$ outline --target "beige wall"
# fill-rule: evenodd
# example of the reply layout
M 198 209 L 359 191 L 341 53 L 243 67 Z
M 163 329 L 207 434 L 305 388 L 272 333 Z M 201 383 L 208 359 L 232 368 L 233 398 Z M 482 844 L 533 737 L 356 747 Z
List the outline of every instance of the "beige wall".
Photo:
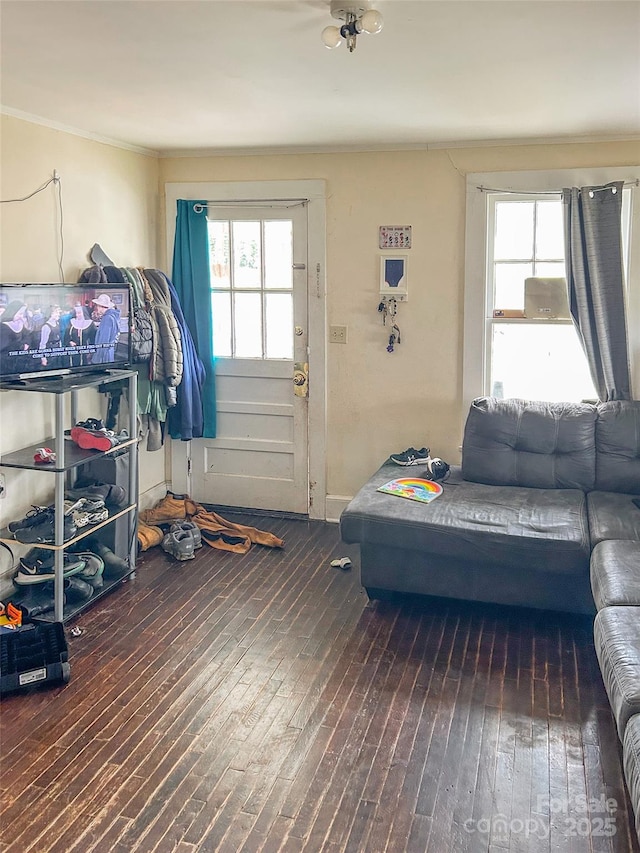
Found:
M 157 265 L 158 159 L 2 115 L 0 129 L 0 198 L 6 199 L 24 196 L 42 184 L 57 170 L 61 178 L 64 219 L 64 273 L 66 281 L 77 282 L 79 272 L 90 264 L 87 252 L 98 241 L 118 266 Z M 0 277 L 2 281 L 59 282 L 58 257 L 60 246 L 57 190 L 51 186 L 26 202 L 0 205 Z M 16 392 L 1 392 L 0 397 L 0 452 L 7 452 L 52 435 L 54 424 L 52 398 Z M 35 502 L 45 502 L 51 499 L 54 484 L 47 476 L 3 468 L 7 483 L 7 497 L 0 501 L 0 525 L 4 525 Z M 141 454 L 141 492 L 165 480 L 164 452 Z M 96 404 L 104 408 L 105 397 L 88 399 L 86 394 L 81 405 L 95 411 Z
M 387 456 L 408 446 L 430 445 L 433 453 L 458 463 L 463 419 L 461 391 L 464 263 L 465 175 L 474 172 L 631 165 L 638 162 L 638 143 L 622 143 L 500 147 L 380 153 L 173 158 L 160 159 L 160 182 L 325 179 L 327 194 L 327 323 L 348 325 L 348 343 L 328 345 L 328 494 L 351 496 Z M 387 335 L 378 313 L 378 226 L 384 224 L 412 224 L 414 242 L 408 254 L 409 303 L 399 307 L 398 321 L 403 341 L 393 354 L 386 353 Z

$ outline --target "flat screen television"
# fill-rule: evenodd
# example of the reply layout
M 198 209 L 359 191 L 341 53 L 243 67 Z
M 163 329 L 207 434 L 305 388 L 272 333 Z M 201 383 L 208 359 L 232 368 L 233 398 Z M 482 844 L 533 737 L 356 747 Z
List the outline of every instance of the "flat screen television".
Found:
M 128 367 L 130 360 L 131 292 L 127 284 L 0 284 L 0 381 L 88 372 L 95 372 Z

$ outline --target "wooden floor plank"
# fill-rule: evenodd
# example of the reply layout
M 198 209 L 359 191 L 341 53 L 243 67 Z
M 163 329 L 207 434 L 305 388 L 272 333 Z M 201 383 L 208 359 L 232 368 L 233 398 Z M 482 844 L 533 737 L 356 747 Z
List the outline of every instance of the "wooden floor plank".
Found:
M 72 682 L 4 697 L 0 711 L 0 755 L 6 772 L 0 775 L 2 853 L 203 853 L 207 851 L 257 853 L 508 853 L 640 853 L 622 773 L 620 745 L 596 661 L 589 619 L 436 599 L 369 603 L 358 582 L 357 549 L 340 543 L 336 524 L 241 514 L 232 519 L 270 530 L 287 540 L 283 551 L 255 547 L 244 556 L 203 548 L 189 564 L 178 564 L 158 548 L 144 554 L 136 577 L 75 620 L 83 632 L 69 640 Z M 607 801 L 616 832 L 613 836 L 591 832 Z M 330 567 L 331 558 L 350 555 L 355 569 L 345 572 Z

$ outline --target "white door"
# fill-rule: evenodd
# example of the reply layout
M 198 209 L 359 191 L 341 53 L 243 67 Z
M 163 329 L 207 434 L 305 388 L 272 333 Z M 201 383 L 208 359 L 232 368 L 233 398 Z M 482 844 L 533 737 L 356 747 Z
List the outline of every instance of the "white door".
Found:
M 214 346 L 216 363 L 217 438 L 193 440 L 191 452 L 192 495 L 198 501 L 222 505 L 307 513 L 309 505 L 307 397 L 306 386 L 294 383 L 294 371 L 308 363 L 307 294 L 307 207 L 304 202 L 271 203 L 269 206 L 208 207 Z

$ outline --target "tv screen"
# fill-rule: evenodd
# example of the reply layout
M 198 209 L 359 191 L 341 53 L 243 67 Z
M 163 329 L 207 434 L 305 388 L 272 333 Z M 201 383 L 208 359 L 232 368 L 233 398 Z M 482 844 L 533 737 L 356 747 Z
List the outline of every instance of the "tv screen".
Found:
M 6 380 L 89 371 L 93 372 L 126 367 L 130 361 L 130 334 L 131 298 L 129 286 L 122 284 L 0 284 L 0 380 Z

